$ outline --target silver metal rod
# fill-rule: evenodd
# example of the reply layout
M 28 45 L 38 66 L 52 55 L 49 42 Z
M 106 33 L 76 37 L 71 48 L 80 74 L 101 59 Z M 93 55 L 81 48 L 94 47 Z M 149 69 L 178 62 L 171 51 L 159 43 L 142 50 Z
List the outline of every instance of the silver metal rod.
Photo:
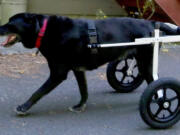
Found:
M 152 68 L 153 78 L 154 80 L 158 80 L 158 67 L 159 53 L 159 41 L 157 41 L 154 43 L 153 54 L 153 70 Z M 159 38 L 160 34 L 160 33 L 159 29 L 155 29 L 155 38 Z
M 176 42 L 180 42 L 180 36 L 165 36 L 161 37 L 157 37 L 143 38 L 139 38 L 135 39 L 135 42 L 128 42 L 120 43 L 104 44 L 98 44 L 98 47 L 106 48 L 107 47 L 118 47 L 129 46 L 133 46 L 146 45 L 150 45 L 156 43 L 154 42 L 165 43 Z M 88 47 L 91 48 L 92 48 L 90 44 Z
M 139 43 L 135 42 L 127 42 L 123 43 L 119 43 L 107 44 L 101 44 L 98 46 L 103 48 L 110 47 L 118 47 L 129 46 L 133 46 L 146 45 L 151 44 L 151 42 L 137 42 Z

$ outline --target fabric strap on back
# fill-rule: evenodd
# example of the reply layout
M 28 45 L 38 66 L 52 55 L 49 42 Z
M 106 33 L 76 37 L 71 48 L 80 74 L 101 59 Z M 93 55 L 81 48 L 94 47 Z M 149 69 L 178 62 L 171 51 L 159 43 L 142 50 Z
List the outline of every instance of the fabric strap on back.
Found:
M 90 43 L 91 44 L 98 44 L 97 38 L 97 34 L 95 24 L 96 23 L 92 20 L 88 20 L 88 32 Z

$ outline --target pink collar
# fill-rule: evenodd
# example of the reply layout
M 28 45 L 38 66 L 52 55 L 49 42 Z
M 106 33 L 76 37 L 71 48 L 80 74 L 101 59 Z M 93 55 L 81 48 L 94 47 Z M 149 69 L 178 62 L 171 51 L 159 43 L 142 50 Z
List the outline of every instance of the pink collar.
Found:
M 43 38 L 47 27 L 48 19 L 46 18 L 45 20 L 44 18 L 43 25 L 40 30 L 38 34 L 38 38 L 37 36 L 35 47 L 39 49 L 41 45 L 42 38 Z

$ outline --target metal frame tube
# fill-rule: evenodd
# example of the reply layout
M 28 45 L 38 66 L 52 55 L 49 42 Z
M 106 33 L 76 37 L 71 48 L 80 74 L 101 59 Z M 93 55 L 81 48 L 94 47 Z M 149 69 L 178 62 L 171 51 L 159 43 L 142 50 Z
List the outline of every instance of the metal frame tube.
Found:
M 156 39 L 158 40 L 155 40 L 153 50 L 153 67 L 152 71 L 153 77 L 154 80 L 158 80 L 158 70 L 159 56 L 159 42 L 158 37 L 159 39 L 160 33 L 159 29 L 155 29 L 155 39 Z

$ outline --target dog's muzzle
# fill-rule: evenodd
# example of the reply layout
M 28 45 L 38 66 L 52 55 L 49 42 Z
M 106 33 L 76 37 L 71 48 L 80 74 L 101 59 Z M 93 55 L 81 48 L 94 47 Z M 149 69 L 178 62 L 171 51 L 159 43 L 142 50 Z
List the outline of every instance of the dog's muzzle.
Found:
M 5 47 L 9 47 L 18 42 L 19 40 L 19 36 L 16 34 L 11 34 L 7 35 L 5 41 L 2 43 L 0 44 Z

